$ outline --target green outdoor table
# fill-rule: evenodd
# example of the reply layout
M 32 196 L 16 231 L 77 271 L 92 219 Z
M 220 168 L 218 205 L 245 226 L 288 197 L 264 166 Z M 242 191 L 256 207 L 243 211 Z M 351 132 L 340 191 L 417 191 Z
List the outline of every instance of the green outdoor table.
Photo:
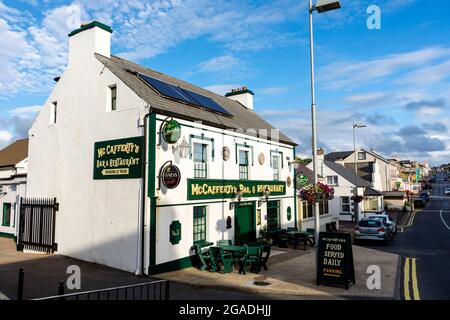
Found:
M 302 235 L 306 237 L 308 242 L 309 242 L 311 246 L 314 246 L 315 242 L 315 240 L 314 233 L 312 233 L 304 231 L 291 231 L 287 232 L 288 236 L 293 237 L 294 237 L 297 235 Z

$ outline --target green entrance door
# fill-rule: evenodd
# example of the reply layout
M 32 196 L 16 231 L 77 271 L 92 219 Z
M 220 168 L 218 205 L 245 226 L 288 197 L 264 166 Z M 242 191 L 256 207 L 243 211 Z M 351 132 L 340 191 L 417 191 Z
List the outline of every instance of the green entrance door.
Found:
M 3 213 L 2 222 L 2 226 L 10 226 L 11 212 L 11 204 L 9 203 L 4 203 L 3 206 Z
M 267 204 L 267 220 L 268 230 L 271 231 L 280 227 L 279 219 L 280 213 L 280 203 L 279 199 L 274 201 L 268 201 Z
M 255 204 L 251 202 L 247 203 L 236 204 L 235 211 L 235 244 L 242 244 L 255 241 L 256 239 L 256 234 L 255 211 Z

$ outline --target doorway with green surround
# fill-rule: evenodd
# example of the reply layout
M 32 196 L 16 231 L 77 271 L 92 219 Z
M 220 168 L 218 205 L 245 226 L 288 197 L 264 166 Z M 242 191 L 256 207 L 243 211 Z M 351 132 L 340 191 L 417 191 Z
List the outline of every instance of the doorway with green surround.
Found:
M 267 204 L 267 222 L 268 230 L 269 232 L 278 229 L 280 226 L 280 202 L 279 200 L 276 200 L 272 201 L 268 201 Z
M 234 220 L 235 232 L 235 244 L 239 245 L 247 243 L 256 241 L 256 211 L 255 202 L 244 202 L 240 203 L 237 203 L 235 207 L 235 216 Z
M 3 203 L 3 207 L 2 222 L 2 226 L 10 227 L 11 223 L 11 203 Z

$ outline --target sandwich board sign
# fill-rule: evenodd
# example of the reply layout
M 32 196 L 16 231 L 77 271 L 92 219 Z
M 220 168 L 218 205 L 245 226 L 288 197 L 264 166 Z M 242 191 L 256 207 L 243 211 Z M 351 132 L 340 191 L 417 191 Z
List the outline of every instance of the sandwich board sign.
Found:
M 354 263 L 352 251 L 352 241 L 350 233 L 328 232 L 320 232 L 319 235 L 318 253 L 317 274 L 317 285 L 323 284 L 336 285 L 343 285 L 347 290 L 351 281 L 355 285 L 355 278 Z

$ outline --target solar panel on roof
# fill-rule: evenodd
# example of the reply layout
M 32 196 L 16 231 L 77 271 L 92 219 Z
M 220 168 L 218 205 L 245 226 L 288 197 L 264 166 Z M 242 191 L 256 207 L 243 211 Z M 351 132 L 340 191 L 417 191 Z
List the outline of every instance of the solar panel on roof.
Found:
M 190 96 L 195 100 L 199 103 L 198 104 L 205 108 L 227 115 L 232 116 L 232 114 L 231 114 L 221 106 L 212 99 L 208 97 L 201 95 L 185 89 L 181 89 L 181 90 Z
M 212 99 L 208 97 L 201 95 L 185 89 L 180 88 L 164 82 L 142 74 L 138 74 L 141 79 L 143 80 L 161 94 L 166 97 L 172 98 L 181 101 L 191 104 L 203 107 L 211 111 L 215 111 L 228 116 L 233 116 L 230 113 Z
M 197 104 L 197 102 L 191 97 L 185 93 L 184 93 L 176 87 L 166 83 L 139 73 L 139 77 L 141 78 L 155 89 L 160 93 L 165 96 L 189 103 L 193 104 Z

